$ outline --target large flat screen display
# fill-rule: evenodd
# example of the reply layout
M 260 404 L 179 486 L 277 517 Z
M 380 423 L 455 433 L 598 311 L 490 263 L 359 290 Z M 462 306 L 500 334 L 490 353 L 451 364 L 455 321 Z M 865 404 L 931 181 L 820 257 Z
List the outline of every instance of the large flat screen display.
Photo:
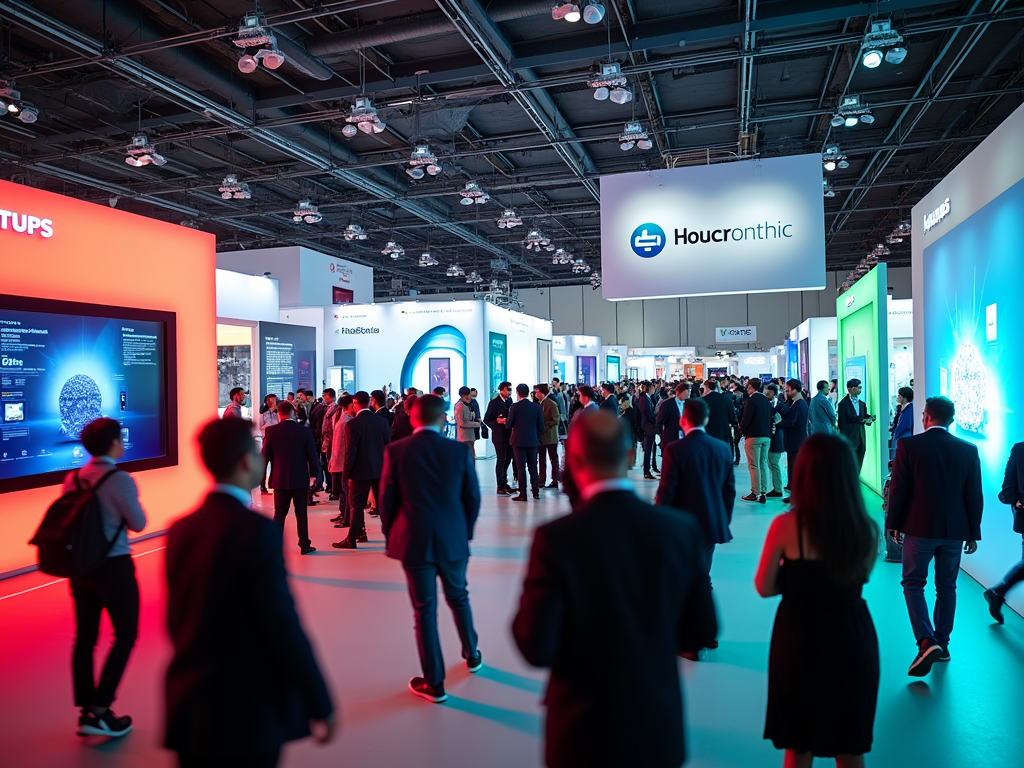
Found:
M 602 297 L 611 300 L 823 289 L 825 285 L 825 239 L 820 154 L 812 154 L 614 175 L 601 177 Z
M 175 313 L 0 295 L 0 493 L 60 483 L 67 471 L 90 461 L 80 442 L 81 429 L 100 416 L 116 419 L 121 424 L 126 453 L 119 464 L 129 470 L 149 469 L 177 464 L 176 411 L 169 397 L 171 382 L 175 381 Z

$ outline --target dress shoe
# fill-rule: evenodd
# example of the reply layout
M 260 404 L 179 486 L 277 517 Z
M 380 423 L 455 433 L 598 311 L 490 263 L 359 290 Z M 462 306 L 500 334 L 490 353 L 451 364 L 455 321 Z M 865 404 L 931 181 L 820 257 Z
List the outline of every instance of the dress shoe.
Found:
M 511 490 L 507 488 L 498 488 L 495 493 L 499 496 L 508 496 L 512 494 Z
M 340 497 L 338 495 L 330 494 L 328 498 L 329 501 L 338 501 Z
M 754 502 L 758 502 L 758 495 L 752 492 L 745 496 L 741 497 L 741 500 Z
M 356 538 L 356 542 L 362 543 L 366 543 L 368 542 L 368 538 L 366 533 L 365 532 L 361 534 Z
M 304 555 L 312 553 L 316 551 L 316 548 L 312 546 L 307 546 L 309 547 L 300 548 L 300 555 Z
M 769 498 L 780 498 L 784 495 L 781 491 L 777 491 L 773 490 L 765 495 Z
M 522 494 L 511 497 L 511 501 L 516 502 L 527 502 L 528 500 L 527 495 Z
M 350 521 L 346 520 L 342 520 L 335 524 L 334 528 L 346 528 L 350 527 Z
M 332 543 L 332 547 L 338 549 L 357 549 L 356 543 L 350 539 L 346 538 L 339 542 Z
M 784 488 L 785 491 L 787 491 L 791 490 L 789 485 L 786 485 Z
M 379 511 L 375 508 L 371 508 L 373 509 L 366 510 L 366 514 L 370 517 L 379 517 Z
M 1004 617 L 1002 613 L 1002 606 L 1004 602 L 1004 598 L 997 594 L 992 589 L 988 589 L 982 594 L 988 605 L 990 614 L 995 621 L 1000 624 L 1004 624 Z
M 261 488 L 261 494 L 266 495 L 270 495 L 271 491 L 266 488 Z
M 336 523 L 341 521 L 342 519 L 342 515 L 340 514 L 332 518 L 330 518 L 330 522 L 332 522 Z
M 320 502 L 316 500 L 313 498 L 309 498 L 307 502 L 308 507 L 309 506 L 314 506 L 319 504 Z

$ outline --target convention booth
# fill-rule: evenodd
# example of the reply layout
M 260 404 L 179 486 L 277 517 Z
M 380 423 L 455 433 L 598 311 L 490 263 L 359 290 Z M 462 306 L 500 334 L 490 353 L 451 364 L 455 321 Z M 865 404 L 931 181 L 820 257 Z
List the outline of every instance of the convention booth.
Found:
M 887 302 L 887 323 L 889 355 L 889 424 L 896 414 L 898 390 L 903 387 L 911 387 L 914 380 L 913 352 L 914 347 L 913 330 L 913 299 L 894 300 L 890 295 Z
M 807 318 L 790 332 L 788 349 L 792 349 L 795 353 L 796 376 L 791 378 L 798 378 L 811 393 L 815 392 L 816 382 L 822 380 L 830 381 L 837 377 L 836 343 L 837 337 L 837 319 L 833 317 Z M 777 375 L 788 375 L 792 370 L 787 356 L 786 372 Z
M 49 504 L 57 497 L 64 473 L 89 461 L 77 438 L 85 424 L 103 415 L 120 421 L 127 451 L 121 465 L 132 472 L 148 515 L 147 533 L 163 530 L 204 495 L 210 483 L 199 459 L 195 438 L 202 425 L 217 411 L 215 236 L 204 232 L 0 180 L 0 253 L 4 254 L 0 310 L 0 576 L 34 567 L 35 549 L 27 544 Z
M 628 347 L 624 345 L 604 345 L 601 349 L 601 353 L 604 360 L 604 380 L 611 382 L 617 382 L 627 378 L 627 363 L 629 354 Z
M 550 381 L 553 374 L 551 321 L 498 307 L 486 301 L 453 301 L 449 302 L 400 302 L 336 308 L 327 324 L 327 344 L 335 366 L 351 368 L 352 385 L 348 391 L 382 389 L 404 390 L 412 386 L 427 393 L 439 385 L 444 388 L 452 401 L 461 386 L 476 387 L 482 412 L 502 381 L 533 385 L 542 381 Z M 490 447 L 489 441 L 483 440 L 477 443 L 477 456 L 483 456 Z
M 889 349 L 886 263 L 879 263 L 837 298 L 837 343 L 840 368 L 839 383 L 840 397 L 845 396 L 845 382 L 855 378 L 862 382 L 861 400 L 866 404 L 868 414 L 877 417 L 876 423 L 865 427 L 866 447 L 864 460 L 861 470 L 861 481 L 881 496 L 887 471 L 888 458 L 889 362 Z
M 764 380 L 772 378 L 771 360 L 771 356 L 768 352 L 760 351 L 752 352 L 741 352 L 737 354 L 737 374 L 742 377 L 753 378 L 760 378 Z
M 704 379 L 706 375 L 706 366 L 704 360 L 698 357 L 696 347 L 689 346 L 685 347 L 655 347 L 629 348 L 627 361 L 629 370 L 638 374 L 630 377 L 641 380 L 662 379 L 668 381 L 676 381 L 688 378 Z
M 1024 439 L 1024 422 L 1019 403 L 1019 385 L 1024 379 L 1024 292 L 1022 288 L 1024 237 L 1021 233 L 1021 213 L 1024 209 L 1024 152 L 1019 139 L 1024 135 L 1024 105 L 1017 110 L 913 208 L 912 255 L 915 395 L 915 402 L 922 404 L 927 396 L 943 394 L 955 401 L 957 417 L 950 431 L 977 446 L 981 457 L 985 506 L 981 540 L 977 554 L 963 558 L 962 566 L 984 585 L 993 585 L 1021 555 L 1021 535 L 1012 531 L 1012 511 L 997 499 L 1011 447 Z M 1017 612 L 1024 613 L 1024 592 L 1017 590 L 1008 594 L 1008 601 Z
M 596 387 L 606 380 L 605 357 L 602 352 L 602 339 L 598 336 L 574 335 L 554 336 L 552 340 L 555 374 L 563 382 L 580 385 L 584 384 Z

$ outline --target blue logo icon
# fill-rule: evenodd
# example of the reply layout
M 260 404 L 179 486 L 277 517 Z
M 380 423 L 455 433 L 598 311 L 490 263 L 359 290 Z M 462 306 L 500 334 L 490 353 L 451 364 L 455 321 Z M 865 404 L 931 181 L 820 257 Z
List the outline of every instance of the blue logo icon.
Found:
M 632 233 L 630 243 L 633 251 L 642 258 L 653 258 L 663 251 L 666 243 L 666 237 L 662 228 L 655 223 L 646 223 L 637 227 Z

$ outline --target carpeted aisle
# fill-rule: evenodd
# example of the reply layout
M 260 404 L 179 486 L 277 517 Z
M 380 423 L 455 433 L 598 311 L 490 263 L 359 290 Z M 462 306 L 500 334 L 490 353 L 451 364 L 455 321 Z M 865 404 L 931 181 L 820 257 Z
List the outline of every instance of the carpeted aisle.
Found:
M 455 631 L 444 607 L 439 621 L 449 669 L 447 704 L 431 705 L 406 693 L 407 678 L 419 673 L 412 631 L 412 617 L 400 565 L 384 557 L 379 525 L 371 517 L 370 544 L 355 552 L 331 550 L 330 542 L 341 538 L 327 519 L 335 513 L 323 503 L 311 515 L 312 539 L 319 552 L 303 558 L 297 553 L 293 523 L 285 531 L 287 562 L 299 607 L 341 708 L 342 728 L 339 738 L 325 749 L 303 742 L 286 749 L 283 767 L 319 768 L 435 765 L 450 768 L 529 768 L 540 765 L 543 674 L 526 666 L 513 648 L 509 632 L 533 526 L 569 511 L 565 500 L 546 490 L 540 503 L 521 505 L 493 496 L 493 462 L 481 460 L 477 465 L 486 495 L 470 567 L 470 591 L 486 667 L 475 677 L 460 662 Z M 900 587 L 899 566 L 879 562 L 865 593 L 879 633 L 883 673 L 870 767 L 1019 768 L 1024 764 L 1024 731 L 1018 726 L 1024 706 L 1024 621 L 1012 613 L 1002 628 L 991 623 L 977 583 L 962 573 L 951 661 L 917 683 L 905 673 L 915 651 Z M 114 709 L 135 718 L 136 731 L 118 743 L 85 743 L 75 735 L 70 686 L 71 605 L 66 584 L 37 574 L 0 581 L 0 767 L 5 768 L 171 768 L 174 758 L 159 747 L 162 676 L 169 649 L 163 624 L 162 537 L 135 546 L 143 597 L 141 636 Z M 784 506 L 775 499 L 765 506 L 737 501 L 732 543 L 717 548 L 713 576 L 722 629 L 721 647 L 701 663 L 679 662 L 685 685 L 690 767 L 711 768 L 781 765 L 781 754 L 762 739 L 768 646 L 776 601 L 757 598 L 752 577 L 768 523 Z M 652 498 L 655 485 L 634 474 L 642 495 Z M 739 467 L 736 486 L 745 492 L 748 474 Z M 613 660 L 609 660 L 608 685 L 614 689 Z

